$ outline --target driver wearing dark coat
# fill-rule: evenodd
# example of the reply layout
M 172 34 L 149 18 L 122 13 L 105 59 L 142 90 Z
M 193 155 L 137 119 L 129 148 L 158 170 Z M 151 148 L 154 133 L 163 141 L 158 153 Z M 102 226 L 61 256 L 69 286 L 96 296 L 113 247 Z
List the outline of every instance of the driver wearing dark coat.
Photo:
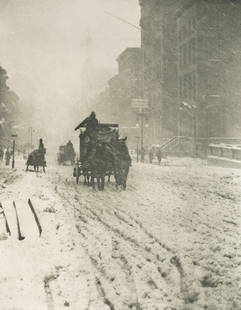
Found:
M 89 116 L 80 123 L 75 129 L 76 130 L 77 130 L 81 127 L 86 127 L 86 131 L 93 130 L 97 129 L 99 123 L 96 117 L 96 116 L 95 112 L 91 112 L 90 116 Z

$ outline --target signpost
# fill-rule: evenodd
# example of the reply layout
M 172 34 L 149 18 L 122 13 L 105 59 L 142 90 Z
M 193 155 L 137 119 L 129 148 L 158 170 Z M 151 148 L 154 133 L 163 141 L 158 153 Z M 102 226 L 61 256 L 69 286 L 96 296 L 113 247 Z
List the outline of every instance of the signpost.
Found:
M 141 109 L 148 109 L 148 101 L 145 99 L 132 99 L 132 100 L 131 104 L 132 108 Z
M 140 118 L 140 146 L 141 160 L 143 163 L 144 159 L 144 117 L 146 116 L 148 107 L 148 100 L 144 99 L 132 99 L 132 100 L 131 104 L 132 108 L 137 109 L 137 114 Z

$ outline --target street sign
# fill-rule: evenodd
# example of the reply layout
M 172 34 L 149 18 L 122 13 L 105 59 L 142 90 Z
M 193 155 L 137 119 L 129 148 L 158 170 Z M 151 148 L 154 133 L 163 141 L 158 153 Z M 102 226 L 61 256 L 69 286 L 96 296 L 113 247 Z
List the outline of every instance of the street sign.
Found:
M 147 109 L 148 107 L 148 100 L 144 99 L 132 99 L 132 100 L 131 104 L 132 108 L 143 109 Z

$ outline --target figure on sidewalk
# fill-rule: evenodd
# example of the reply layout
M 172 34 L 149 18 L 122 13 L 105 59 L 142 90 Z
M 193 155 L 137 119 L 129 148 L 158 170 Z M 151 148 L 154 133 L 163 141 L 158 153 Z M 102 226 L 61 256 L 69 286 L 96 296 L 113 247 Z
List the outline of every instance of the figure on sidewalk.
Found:
M 159 166 L 160 165 L 162 158 L 162 153 L 160 148 L 159 147 L 156 153 L 157 158 L 158 162 Z
M 145 156 L 146 152 L 144 147 L 142 147 L 141 150 L 141 162 L 144 162 L 145 160 Z
M 150 148 L 149 153 L 149 162 L 152 163 L 154 155 L 154 153 L 153 148 Z

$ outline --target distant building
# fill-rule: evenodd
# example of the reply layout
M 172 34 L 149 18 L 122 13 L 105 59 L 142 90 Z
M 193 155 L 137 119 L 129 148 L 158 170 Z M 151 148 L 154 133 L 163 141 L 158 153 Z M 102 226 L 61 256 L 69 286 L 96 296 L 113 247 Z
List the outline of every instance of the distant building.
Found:
M 109 89 L 108 87 L 94 97 L 92 98 L 91 103 L 90 109 L 96 112 L 97 118 L 102 122 L 108 123 L 109 122 L 113 122 L 114 120 L 114 116 L 113 116 L 111 104 L 110 99 Z
M 132 108 L 131 103 L 133 99 L 141 98 L 143 90 L 142 83 L 142 70 L 143 66 L 142 62 L 142 53 L 140 48 L 127 48 L 119 55 L 117 59 L 118 65 L 118 74 L 109 80 L 109 97 L 111 105 L 112 114 L 115 122 L 119 123 L 121 128 L 120 131 L 123 135 L 127 135 L 128 137 L 129 145 L 134 146 L 135 144 L 136 137 L 139 133 L 138 128 L 134 128 L 136 125 L 138 120 L 137 119 L 136 111 Z
M 188 110 L 184 108 L 180 110 L 179 121 L 179 131 L 181 135 L 193 135 L 195 129 L 197 137 L 220 137 L 240 135 L 241 95 L 240 89 L 241 81 L 240 75 L 241 61 L 240 53 L 241 45 L 241 39 L 240 16 L 241 6 L 239 1 L 223 0 L 207 1 L 203 0 L 195 1 L 186 1 L 186 2 L 177 14 L 178 48 L 178 78 L 179 100 L 180 104 L 185 103 L 191 106 L 196 106 L 195 110 Z

